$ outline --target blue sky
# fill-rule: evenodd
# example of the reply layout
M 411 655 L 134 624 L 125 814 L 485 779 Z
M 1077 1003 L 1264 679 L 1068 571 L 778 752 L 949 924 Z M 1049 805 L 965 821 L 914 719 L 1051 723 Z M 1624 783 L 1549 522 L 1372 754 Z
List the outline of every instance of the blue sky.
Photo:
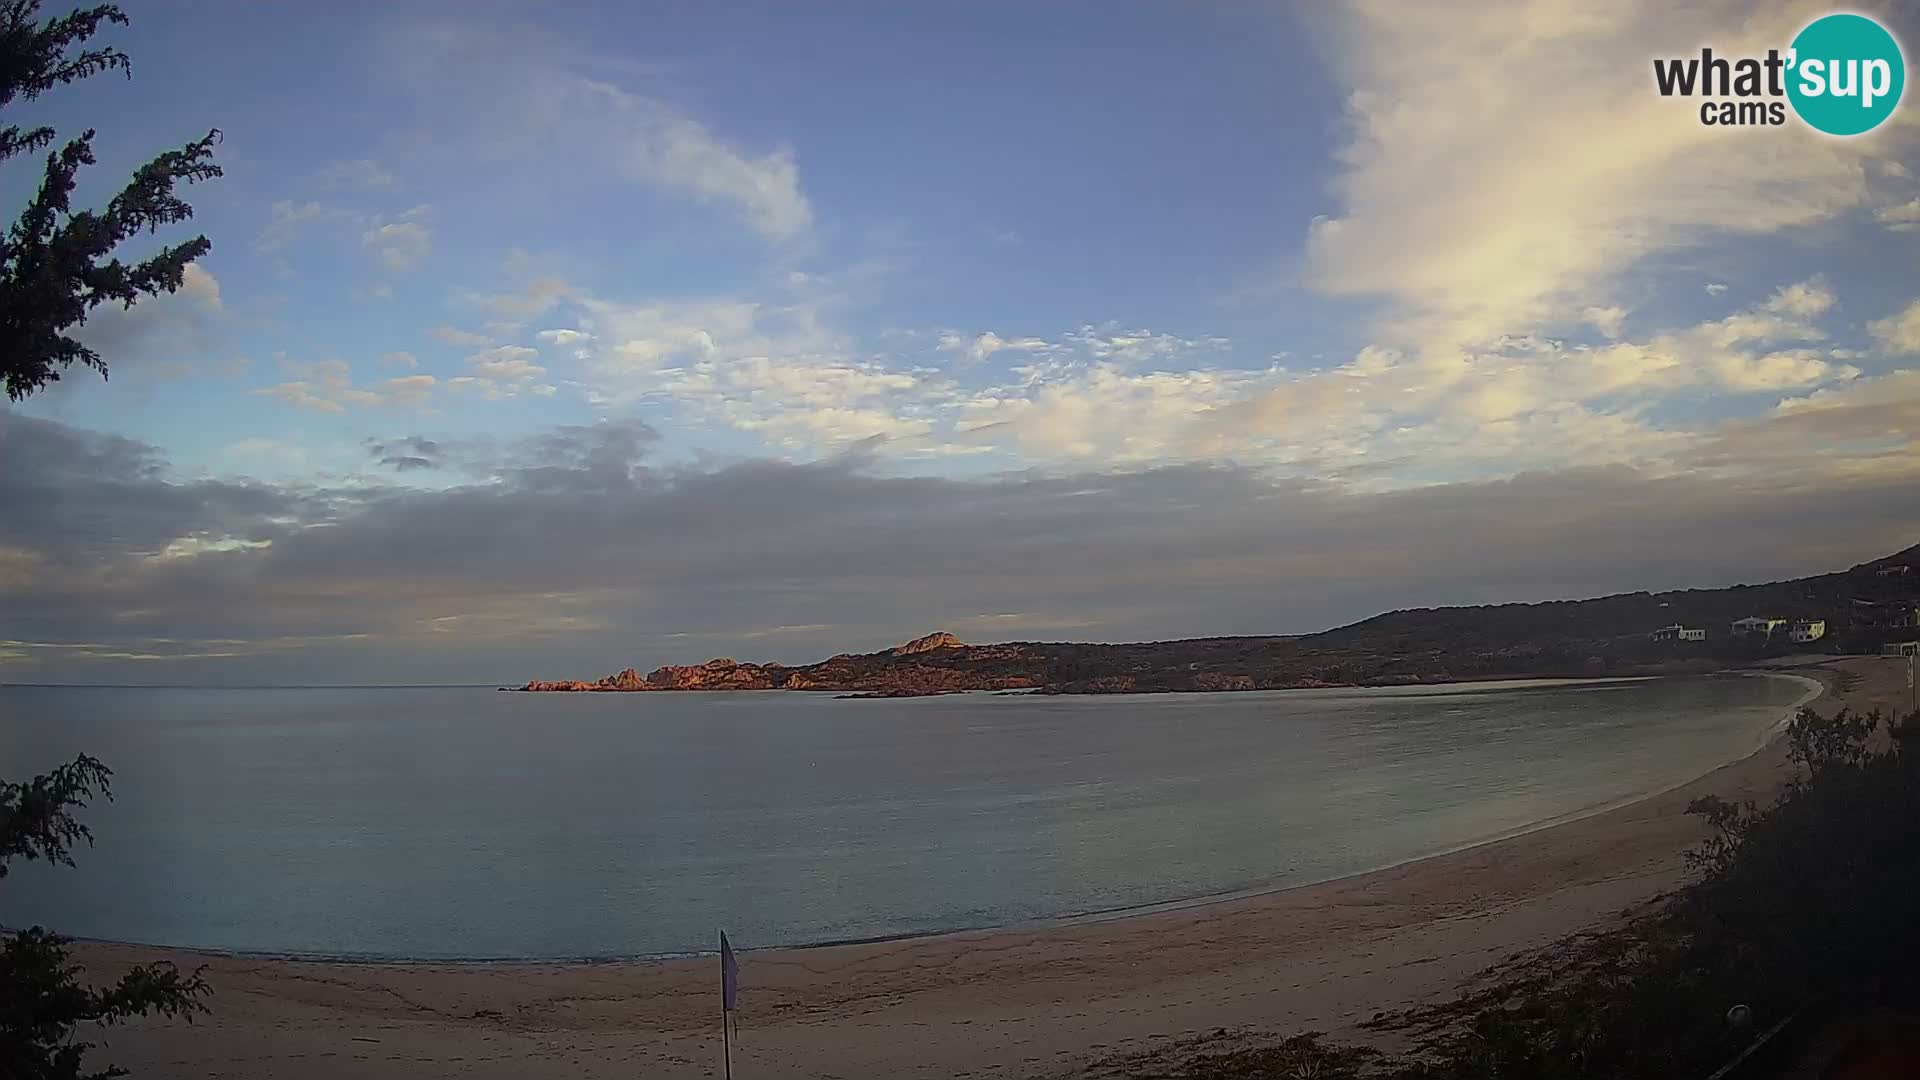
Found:
M 80 195 L 97 203 L 140 161 L 218 126 L 225 176 L 190 192 L 212 249 L 178 295 L 94 317 L 83 333 L 113 364 L 109 383 L 82 371 L 3 415 L 15 460 L 91 445 L 92 479 L 205 508 L 232 488 L 284 504 L 245 521 L 220 513 L 105 528 L 116 542 L 55 553 L 53 533 L 0 536 L 0 557 L 49 590 L 54 564 L 102 586 L 96 605 L 47 597 L 0 650 L 0 668 L 54 678 L 162 678 L 276 677 L 320 659 L 383 679 L 430 666 L 446 677 L 488 677 L 492 662 L 409 658 L 457 639 L 530 663 L 646 662 L 603 643 L 610 629 L 665 661 L 701 643 L 785 659 L 881 643 L 942 624 L 976 636 L 1132 637 L 1309 630 L 1412 594 L 1429 603 L 1696 582 L 1688 574 L 1812 570 L 1902 538 L 1910 528 L 1877 493 L 1916 465 L 1901 408 L 1920 405 L 1916 112 L 1851 141 L 1789 127 L 1717 131 L 1649 89 L 1651 56 L 1781 45 L 1819 6 L 1530 3 L 1456 8 L 1380 1 L 1333 5 L 416 5 L 384 7 L 127 3 L 133 26 L 103 35 L 133 55 L 133 79 L 97 78 L 13 111 L 69 134 L 97 125 L 99 158 Z M 662 583 L 519 572 L 562 538 L 523 534 L 417 598 L 372 605 L 361 622 L 239 589 L 224 603 L 277 606 L 288 625 L 219 632 L 145 594 L 168 574 L 259 581 L 301 537 L 358 536 L 299 596 L 391 592 L 354 576 L 395 514 L 443 497 L 492 500 L 577 491 L 635 506 L 777 475 L 796 485 L 835 475 L 850 506 L 904 483 L 979 503 L 978 528 L 1033 485 L 1062 485 L 1046 535 L 1073 530 L 1075 498 L 1159 480 L 1189 542 L 1140 525 L 1163 576 L 1099 578 L 1086 553 L 981 597 L 978 583 L 918 597 L 911 583 L 756 553 L 762 584 L 737 596 L 740 573 Z M 1883 511 L 1851 546 L 1813 540 L 1743 565 L 1618 559 L 1514 579 L 1512 554 L 1486 548 L 1444 588 L 1325 551 L 1263 549 L 1244 508 L 1269 505 L 1275 537 L 1298 524 L 1288 497 L 1341 495 L 1333 518 L 1455 497 L 1465 518 L 1523 477 L 1623 475 L 1755 492 L 1847 490 Z M 544 630 L 471 630 L 514 607 L 580 610 Z M 1684 527 L 1714 536 L 1762 508 L 1748 501 L 1704 515 Z M 616 494 L 586 483 L 605 454 L 628 454 Z M 802 526 L 772 511 L 723 526 L 771 535 Z M 70 489 L 48 519 L 100 522 Z M 18 203 L 33 171 L 15 161 L 0 192 Z M 629 558 L 670 565 L 673 552 L 636 549 L 603 522 Z M 1298 593 L 1283 614 L 1238 598 Z M 1211 548 L 1209 527 L 1231 521 L 1235 545 Z M 649 544 L 707 544 L 692 526 Z M 826 550 L 853 551 L 853 540 L 806 532 Z

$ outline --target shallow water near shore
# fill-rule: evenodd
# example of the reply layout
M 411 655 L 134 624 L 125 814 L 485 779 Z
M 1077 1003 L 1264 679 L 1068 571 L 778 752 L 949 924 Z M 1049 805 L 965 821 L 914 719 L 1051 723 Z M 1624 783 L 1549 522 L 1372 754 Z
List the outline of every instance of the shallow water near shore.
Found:
M 482 687 L 215 690 L 0 687 L 0 774 L 15 779 L 89 751 L 115 768 L 115 801 L 86 811 L 99 840 L 74 869 L 18 866 L 0 894 L 0 924 L 44 922 L 70 934 L 186 947 L 335 956 L 437 959 L 609 958 L 709 949 L 717 926 L 741 946 L 814 943 L 1025 922 L 1317 881 L 1452 849 L 1678 784 L 1753 751 L 1807 690 L 1804 681 L 1746 674 L 1648 680 L 1492 683 L 1382 689 L 1102 697 L 960 696 L 867 702 L 796 693 L 577 695 L 498 694 Z

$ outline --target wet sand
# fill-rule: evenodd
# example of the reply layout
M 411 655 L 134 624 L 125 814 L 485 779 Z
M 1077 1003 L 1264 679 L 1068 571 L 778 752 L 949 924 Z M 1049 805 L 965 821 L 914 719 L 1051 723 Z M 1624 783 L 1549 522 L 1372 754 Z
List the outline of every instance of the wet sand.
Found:
M 1331 882 L 1103 921 L 742 954 L 736 1077 L 1042 1076 L 1084 1072 L 1113 1055 L 1142 1052 L 1221 1027 L 1348 1034 L 1374 1014 L 1440 998 L 1466 978 L 1512 953 L 1606 921 L 1683 881 L 1683 852 L 1704 834 L 1684 807 L 1700 794 L 1766 801 L 1790 773 L 1779 740 L 1686 786 L 1608 811 L 1469 849 Z M 565 964 L 374 964 L 292 961 L 82 942 L 75 952 L 96 978 L 108 978 L 130 963 L 161 958 L 208 967 L 214 1012 L 191 1025 L 142 1022 L 106 1033 L 101 1057 L 151 1077 L 684 1077 L 720 1075 L 718 973 L 714 959 Z M 1813 707 L 1905 708 L 1905 662 L 1878 657 L 1774 664 L 1827 687 Z

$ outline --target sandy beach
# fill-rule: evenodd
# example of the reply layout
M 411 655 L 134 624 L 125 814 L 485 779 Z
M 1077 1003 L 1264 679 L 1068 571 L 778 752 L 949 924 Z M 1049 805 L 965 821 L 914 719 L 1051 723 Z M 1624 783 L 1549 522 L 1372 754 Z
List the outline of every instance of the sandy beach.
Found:
M 741 957 L 742 1001 L 733 1063 L 738 1077 L 1033 1076 L 1112 1072 L 1112 1060 L 1220 1028 L 1350 1034 L 1374 1013 L 1432 1000 L 1507 955 L 1604 921 L 1682 881 L 1682 852 L 1703 834 L 1684 807 L 1702 793 L 1764 801 L 1787 774 L 1784 746 L 1778 742 L 1675 790 L 1615 809 L 1474 848 L 1336 881 L 1107 921 L 955 934 L 882 943 L 746 953 Z M 719 1075 L 717 967 L 712 959 L 585 964 L 380 964 L 301 962 L 83 942 L 75 950 L 92 975 L 105 979 L 130 962 L 164 958 L 209 968 L 213 1012 L 192 1025 L 144 1023 L 107 1032 L 104 1057 L 143 1076 L 292 1078 L 373 1077 L 683 1077 Z M 1904 660 L 1851 658 L 1779 666 L 1826 686 L 1815 708 L 1902 708 L 1907 697 Z

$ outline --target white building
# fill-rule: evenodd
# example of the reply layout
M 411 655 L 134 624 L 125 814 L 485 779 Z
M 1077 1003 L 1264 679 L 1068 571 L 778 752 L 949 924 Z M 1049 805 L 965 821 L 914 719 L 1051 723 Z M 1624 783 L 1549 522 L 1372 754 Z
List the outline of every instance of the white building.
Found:
M 1789 640 L 1796 643 L 1805 643 L 1815 641 L 1825 636 L 1826 630 L 1826 620 L 1796 620 L 1791 626 L 1789 632 Z
M 1698 628 L 1688 628 L 1679 624 L 1675 624 L 1652 631 L 1649 636 L 1655 641 L 1704 641 L 1706 637 L 1706 630 Z
M 1920 656 L 1920 641 L 1909 641 L 1884 644 L 1882 650 L 1882 656 L 1902 656 L 1911 657 Z
M 1730 633 L 1736 637 L 1764 637 L 1769 638 L 1777 631 L 1789 626 L 1789 621 L 1783 618 L 1749 617 L 1730 623 Z

